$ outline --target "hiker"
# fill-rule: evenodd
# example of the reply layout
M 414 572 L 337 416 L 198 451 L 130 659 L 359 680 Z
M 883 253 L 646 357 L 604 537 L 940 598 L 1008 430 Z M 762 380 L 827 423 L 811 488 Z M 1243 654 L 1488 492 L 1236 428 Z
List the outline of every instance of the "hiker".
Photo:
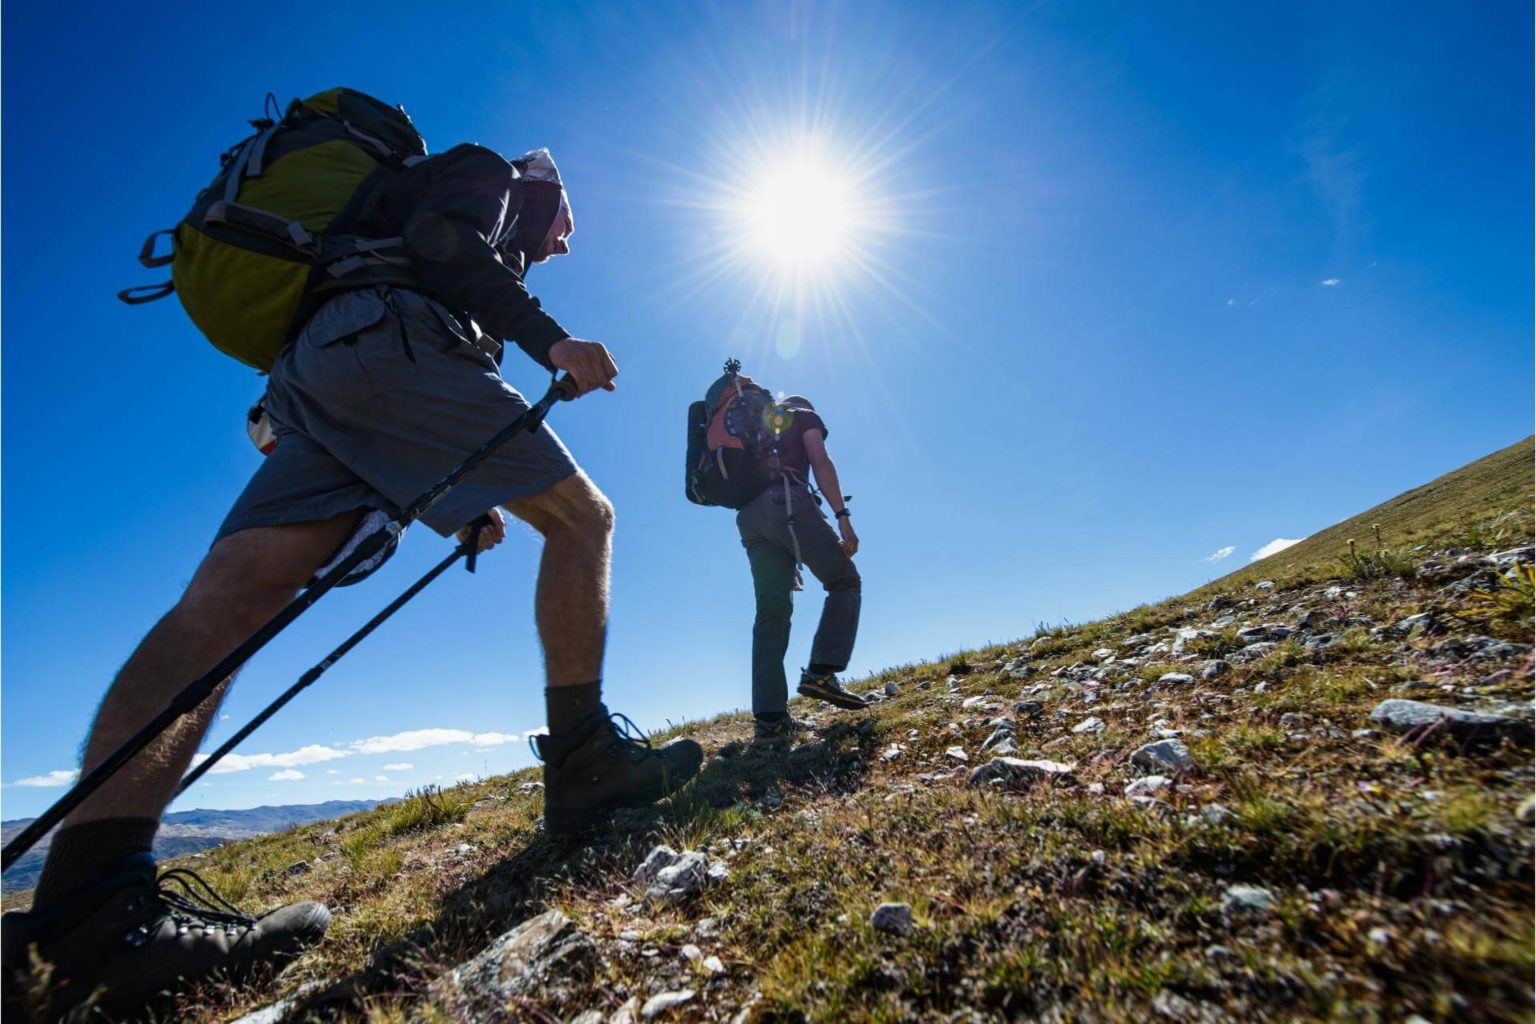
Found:
M 843 688 L 837 676 L 849 663 L 856 636 L 861 604 L 861 578 L 852 560 L 860 545 L 835 466 L 826 448 L 827 427 L 809 400 L 797 394 L 775 403 L 770 392 L 739 372 L 740 362 L 729 360 L 724 374 L 690 410 L 689 498 L 697 503 L 738 508 L 737 525 L 751 568 L 756 605 L 751 670 L 755 741 L 773 744 L 785 742 L 805 727 L 788 713 L 784 660 L 789 644 L 793 591 L 802 589 L 801 566 L 808 567 L 827 592 L 807 667 L 801 671 L 797 692 L 847 710 L 867 708 L 866 699 Z M 822 506 L 824 497 L 837 527 L 835 533 Z M 812 475 L 821 493 L 812 493 Z
M 566 191 L 547 150 L 510 162 L 488 148 L 466 144 L 429 158 L 403 111 L 346 89 L 291 103 L 285 116 L 257 123 L 269 190 L 278 188 L 280 162 L 304 156 L 305 130 L 337 154 L 372 146 L 385 170 L 362 179 L 371 191 L 348 223 L 349 237 L 390 240 L 398 249 L 386 260 L 359 244 L 357 261 L 317 277 L 324 287 L 291 343 L 273 345 L 264 407 L 277 443 L 234 504 L 179 602 L 146 636 L 111 685 L 91 728 L 83 758 L 87 772 L 166 706 L 172 696 L 269 620 L 345 545 L 369 510 L 402 507 L 530 406 L 498 373 L 503 338 L 551 373 L 566 372 L 578 396 L 615 388 L 616 364 L 604 344 L 572 337 L 525 289 L 527 268 L 568 251 L 574 223 Z M 81 1003 L 100 985 L 112 1013 L 130 1013 L 170 987 L 214 973 L 236 979 L 262 963 L 280 964 L 320 939 L 329 923 L 328 909 L 311 901 L 248 917 L 181 868 L 157 876 L 150 849 L 159 821 L 217 709 L 217 696 L 183 717 L 75 810 L 54 836 L 29 912 L 5 915 L 3 942 L 8 985 L 33 944 L 64 985 L 48 1013 Z M 616 807 L 649 805 L 697 773 L 703 750 L 689 739 L 654 748 L 601 702 L 613 508 L 548 426 L 518 435 L 421 517 L 430 528 L 465 542 L 472 519 L 489 516 L 478 545 L 488 550 L 506 535 L 500 508 L 529 524 L 544 538 L 536 591 L 536 623 L 545 658 L 548 735 L 535 738 L 545 778 L 545 825 L 550 832 L 577 832 Z M 213 314 L 183 287 L 195 279 L 197 246 L 246 237 L 222 230 L 186 231 L 201 206 L 177 232 L 176 290 L 204 333 Z M 258 173 L 249 143 L 204 195 L 248 196 L 239 176 Z M 224 229 L 255 217 L 242 202 L 219 211 Z M 256 366 L 265 358 L 255 349 L 237 351 L 228 331 L 212 341 Z

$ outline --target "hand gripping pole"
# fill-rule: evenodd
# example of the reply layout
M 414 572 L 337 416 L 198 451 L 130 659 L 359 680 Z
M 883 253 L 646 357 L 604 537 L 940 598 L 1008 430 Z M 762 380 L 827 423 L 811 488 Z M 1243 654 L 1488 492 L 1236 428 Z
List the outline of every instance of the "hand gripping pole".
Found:
M 0 871 L 11 866 L 56 825 L 183 715 L 197 708 L 219 685 L 358 566 L 383 548 L 391 531 L 382 528 L 364 539 L 353 551 L 213 667 L 178 693 L 168 706 L 76 782 L 72 788 L 4 846 L 0 856 Z M 399 526 L 410 524 L 520 432 L 536 430 L 555 403 L 574 397 L 577 392 L 568 377 L 555 381 L 542 398 L 390 519 Z M 339 654 L 347 651 L 461 555 L 466 554 L 472 567 L 474 554 L 461 548 L 438 566 L 316 668 L 309 671 L 317 678 Z M 302 680 L 247 729 L 253 730 L 307 684 Z M 217 759 L 210 756 L 189 776 L 183 790 Z M 471 540 L 478 543 L 478 530 Z M 219 758 L 229 752 L 221 748 Z

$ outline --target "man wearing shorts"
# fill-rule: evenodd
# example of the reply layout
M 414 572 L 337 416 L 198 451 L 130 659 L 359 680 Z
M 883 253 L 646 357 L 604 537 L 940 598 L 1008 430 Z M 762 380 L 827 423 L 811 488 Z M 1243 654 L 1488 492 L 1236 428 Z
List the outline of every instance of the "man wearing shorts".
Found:
M 279 443 L 240 495 L 178 604 L 155 625 L 120 671 L 102 703 L 85 747 L 83 770 L 89 771 L 168 704 L 172 697 L 270 619 L 342 547 L 369 510 L 404 506 L 530 406 L 497 371 L 502 339 L 510 340 L 549 371 L 568 373 L 579 394 L 613 389 L 617 368 L 603 344 L 572 338 L 526 291 L 526 266 L 569 251 L 570 208 L 554 163 L 542 149 L 512 164 L 488 149 L 465 144 L 401 171 L 358 229 L 366 237 L 402 236 L 419 288 L 375 286 L 339 292 L 313 314 L 273 367 L 264 401 Z M 185 716 L 71 813 L 53 839 L 30 912 L 5 915 L 3 942 L 8 977 L 35 946 L 64 986 L 53 1007 L 77 1005 L 102 986 L 107 1008 L 126 1013 L 169 987 L 217 971 L 232 979 L 260 962 L 281 962 L 319 939 L 330 921 L 326 907 L 306 902 L 253 917 L 186 896 L 156 871 L 150 849 L 159 821 L 217 709 L 217 696 Z M 547 735 L 537 739 L 544 766 L 546 828 L 560 833 L 581 830 L 616 807 L 648 805 L 697 773 L 703 751 L 689 739 L 656 748 L 617 729 L 601 699 L 613 508 L 547 426 L 514 438 L 421 517 L 432 530 L 465 539 L 470 521 L 489 513 L 482 550 L 505 537 L 500 508 L 532 525 L 545 539 L 536 592 L 536 621 L 546 660 Z

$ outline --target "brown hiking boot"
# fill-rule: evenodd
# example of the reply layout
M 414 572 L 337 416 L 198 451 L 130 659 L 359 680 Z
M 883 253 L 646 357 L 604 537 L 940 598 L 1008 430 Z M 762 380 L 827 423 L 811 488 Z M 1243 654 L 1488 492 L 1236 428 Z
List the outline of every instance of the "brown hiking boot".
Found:
M 814 730 L 807 722 L 794 718 L 787 713 L 775 718 L 759 717 L 755 718 L 753 742 L 754 746 L 779 747 L 792 746 L 796 739 L 810 735 Z
M 808 670 L 803 670 L 797 690 L 799 694 L 817 699 L 841 708 L 851 710 L 868 708 L 868 703 L 864 697 L 845 690 L 834 673 L 814 674 Z
M 13 912 L 0 919 L 5 1019 L 49 1021 L 129 1018 L 183 984 L 215 975 L 236 983 L 263 965 L 281 966 L 321 939 L 331 918 L 325 906 L 308 901 L 250 917 L 217 895 L 205 881 L 187 869 L 170 869 L 157 878 L 153 857 L 145 852 L 126 859 L 118 873 L 75 894 L 67 903 L 41 912 Z M 33 955 L 52 967 L 45 979 L 32 969 Z
M 615 808 L 648 806 L 678 790 L 697 773 L 703 761 L 703 749 L 692 739 L 678 739 L 656 749 L 627 717 L 601 710 L 588 715 L 577 728 L 563 734 L 534 737 L 536 753 L 544 764 L 546 830 L 555 833 L 575 833 L 599 822 Z M 615 722 L 625 725 L 622 733 Z

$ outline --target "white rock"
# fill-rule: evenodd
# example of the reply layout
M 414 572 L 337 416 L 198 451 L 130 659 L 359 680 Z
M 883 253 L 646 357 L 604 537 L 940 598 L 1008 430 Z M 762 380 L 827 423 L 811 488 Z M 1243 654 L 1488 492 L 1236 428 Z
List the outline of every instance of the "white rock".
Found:
M 1164 770 L 1178 772 L 1190 770 L 1194 765 L 1187 746 L 1179 739 L 1165 739 L 1139 747 L 1131 756 L 1132 764 L 1150 770 Z
M 963 748 L 956 746 L 951 746 L 945 750 L 945 755 L 953 760 L 961 762 L 969 762 L 969 757 Z
M 632 877 L 634 881 L 644 884 L 650 883 L 663 868 L 669 867 L 679 859 L 679 854 L 669 846 L 663 845 L 658 845 L 650 851 L 645 860 L 635 871 Z
M 639 1012 L 642 1019 L 650 1019 L 660 1014 L 691 1001 L 695 995 L 694 991 L 689 989 L 658 993 L 647 1000 Z
M 1170 672 L 1164 674 L 1157 679 L 1156 685 L 1160 687 L 1168 687 L 1188 685 L 1194 683 L 1194 678 L 1191 674 Z
M 1129 797 L 1148 797 L 1168 789 L 1171 780 L 1164 776 L 1158 775 L 1152 775 L 1134 780 L 1125 787 L 1124 794 Z
M 1096 733 L 1103 732 L 1107 726 L 1103 720 L 1094 716 L 1090 716 L 1079 723 L 1072 728 L 1072 732 L 1076 734 Z
M 1246 912 L 1265 912 L 1272 908 L 1275 902 L 1275 897 L 1268 889 L 1258 886 L 1243 884 L 1235 884 L 1228 887 L 1223 894 L 1222 907 L 1226 911 Z
M 1201 816 L 1208 824 L 1215 826 L 1220 825 L 1232 817 L 1232 812 L 1222 804 L 1212 803 L 1202 809 Z

